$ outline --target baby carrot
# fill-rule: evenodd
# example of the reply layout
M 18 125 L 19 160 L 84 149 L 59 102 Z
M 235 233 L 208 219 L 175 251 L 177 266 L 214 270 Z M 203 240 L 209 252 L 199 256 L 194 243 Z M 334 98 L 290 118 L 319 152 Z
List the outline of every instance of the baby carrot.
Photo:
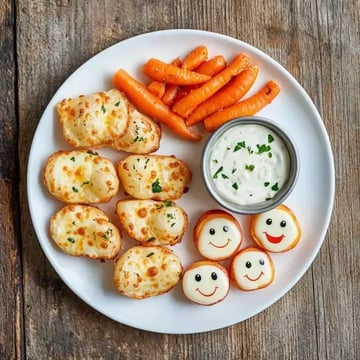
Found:
M 171 106 L 174 102 L 175 99 L 178 92 L 179 87 L 177 85 L 171 84 L 166 84 L 166 88 L 162 98 L 162 100 L 166 105 Z
M 173 61 L 172 64 L 182 68 L 190 71 L 194 69 L 202 62 L 207 58 L 207 48 L 203 46 L 200 46 L 191 51 L 182 63 L 180 59 L 178 58 Z M 175 101 L 178 97 L 179 91 L 181 91 L 177 85 L 171 84 L 166 84 L 166 88 L 162 100 L 166 105 L 172 106 Z M 209 74 L 204 74 L 207 75 Z M 193 85 L 188 85 L 191 86 Z
M 220 126 L 225 123 L 237 117 L 254 115 L 268 104 L 278 95 L 280 91 L 280 87 L 275 82 L 271 80 L 261 89 L 257 93 L 250 97 L 246 99 L 228 107 L 224 109 L 214 113 L 208 117 L 204 121 L 204 125 L 207 131 L 211 132 L 215 130 Z
M 186 125 L 189 126 L 199 122 L 216 111 L 227 107 L 234 104 L 246 94 L 254 83 L 258 73 L 258 67 L 256 64 L 252 64 L 238 75 L 232 78 L 230 82 L 208 99 L 199 105 L 190 115 L 186 120 Z
M 207 47 L 202 45 L 197 47 L 190 52 L 183 61 L 182 68 L 186 70 L 192 70 L 196 68 L 206 60 L 208 56 L 208 51 Z
M 165 63 L 158 59 L 152 58 L 147 61 L 144 65 L 142 69 L 144 74 L 148 76 L 154 80 L 160 81 L 171 84 L 180 85 L 188 85 L 204 83 L 210 79 L 210 76 L 183 69 L 176 66 L 172 64 Z
M 160 100 L 162 98 L 165 92 L 166 84 L 162 82 L 156 81 L 155 80 L 151 82 L 151 83 L 147 85 L 147 88 L 152 94 L 156 95 Z
M 250 59 L 244 54 L 238 54 L 232 62 L 229 66 L 228 66 L 222 71 L 213 77 L 208 81 L 200 86 L 199 88 L 194 90 L 186 96 L 174 104 L 172 108 L 174 112 L 184 117 L 188 117 L 193 110 L 201 103 L 207 99 L 226 84 L 234 76 L 240 73 L 248 64 Z
M 162 100 L 165 104 L 170 106 L 173 103 L 178 90 L 178 85 L 170 84 L 165 84 L 165 91 L 162 97 Z M 170 64 L 177 66 L 177 67 L 181 67 L 182 63 L 179 57 L 170 62 L 172 63 Z
M 166 125 L 179 136 L 185 139 L 190 140 L 197 141 L 201 140 L 201 136 L 193 131 L 191 128 L 186 126 L 183 119 L 172 112 L 169 107 L 162 103 L 161 99 L 157 98 L 156 96 L 146 89 L 146 87 L 135 79 L 124 70 L 120 69 L 113 75 L 113 83 L 116 88 L 124 92 L 132 104 L 142 112 L 158 120 Z
M 221 71 L 225 69 L 226 65 L 226 61 L 223 55 L 217 55 L 203 63 L 194 70 L 199 73 L 208 75 L 212 77 L 213 76 L 217 74 Z

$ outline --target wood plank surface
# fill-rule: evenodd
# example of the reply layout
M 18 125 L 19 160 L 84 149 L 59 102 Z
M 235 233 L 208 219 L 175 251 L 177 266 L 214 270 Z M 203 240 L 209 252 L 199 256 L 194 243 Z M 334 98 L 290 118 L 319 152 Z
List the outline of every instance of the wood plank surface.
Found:
M 14 7 L 12 3 L 8 2 L 0 6 L 0 140 L 0 251 L 0 359 L 20 359 L 23 348 L 22 305 L 22 292 L 20 226 L 19 215 L 20 211 L 19 200 L 19 190 L 18 186 L 19 180 L 17 145 L 17 138 L 18 134 L 16 112 L 16 71 L 15 44 L 15 26 Z
M 270 1 L 254 0 L 144 1 L 26 0 L 6 1 L 0 8 L 0 99 L 1 138 L 0 189 L 1 193 L 0 278 L 0 358 L 59 359 L 299 359 L 360 359 L 360 297 L 359 194 L 360 165 L 359 96 L 359 26 L 359 0 Z M 337 193 L 333 215 L 326 239 L 312 266 L 292 290 L 272 306 L 253 318 L 236 325 L 216 331 L 189 335 L 171 335 L 146 332 L 116 323 L 93 310 L 68 289 L 52 268 L 41 250 L 32 226 L 26 197 L 26 165 L 33 134 L 43 111 L 56 90 L 71 73 L 94 54 L 121 40 L 146 32 L 172 28 L 191 28 L 219 32 L 242 40 L 264 51 L 285 67 L 306 90 L 319 110 L 329 135 L 335 159 Z

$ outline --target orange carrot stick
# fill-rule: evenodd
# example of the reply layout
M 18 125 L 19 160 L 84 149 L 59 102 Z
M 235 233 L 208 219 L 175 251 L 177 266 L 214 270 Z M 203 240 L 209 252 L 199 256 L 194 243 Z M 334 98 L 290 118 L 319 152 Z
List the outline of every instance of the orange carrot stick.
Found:
M 217 74 L 221 71 L 225 69 L 227 64 L 225 59 L 223 55 L 218 55 L 214 57 L 203 63 L 194 70 L 199 73 L 208 75 L 212 77 Z
M 190 115 L 186 120 L 186 125 L 189 126 L 199 122 L 216 111 L 227 107 L 234 104 L 246 94 L 254 83 L 258 73 L 258 67 L 256 64 L 252 64 L 238 75 L 232 78 L 229 83 L 222 88 L 212 96 L 199 105 Z
M 182 67 L 183 69 L 188 70 L 193 70 L 203 63 L 207 59 L 208 55 L 208 51 L 207 47 L 202 45 L 202 46 L 197 47 L 190 52 L 187 56 L 183 62 Z
M 171 84 L 166 84 L 166 89 L 162 98 L 162 100 L 166 105 L 170 106 L 173 104 L 175 99 L 178 92 L 179 87 L 177 85 Z
M 173 104 L 175 98 L 178 91 L 178 85 L 170 84 L 166 84 L 165 87 L 165 91 L 162 97 L 162 100 L 166 105 L 170 105 L 169 106 Z M 171 64 L 177 66 L 177 67 L 181 67 L 182 65 L 182 63 L 179 57 L 174 60 L 173 60 Z
M 162 82 L 156 81 L 155 80 L 151 82 L 151 83 L 147 85 L 147 88 L 152 94 L 156 95 L 160 100 L 162 98 L 165 92 L 166 84 Z
M 130 102 L 142 112 L 158 120 L 167 126 L 178 135 L 184 139 L 196 141 L 201 140 L 200 134 L 194 132 L 191 128 L 186 126 L 183 119 L 172 112 L 169 107 L 162 103 L 162 101 L 146 89 L 147 88 L 135 79 L 124 70 L 120 69 L 113 75 L 113 83 L 116 88 L 124 92 L 128 98 Z
M 217 112 L 214 113 L 208 117 L 204 121 L 204 125 L 207 131 L 211 132 L 215 130 L 220 126 L 225 123 L 237 117 L 254 115 L 268 104 L 278 95 L 280 91 L 280 87 L 275 82 L 271 80 L 260 90 L 252 96 L 246 99 Z
M 152 58 L 147 61 L 144 65 L 142 69 L 144 74 L 148 76 L 154 80 L 160 81 L 171 84 L 180 85 L 188 85 L 204 83 L 210 79 L 210 76 L 183 69 L 171 64 L 167 64 L 158 59 Z
M 232 63 L 223 70 L 201 86 L 193 91 L 173 105 L 172 110 L 176 113 L 184 117 L 188 117 L 193 110 L 201 103 L 207 99 L 211 96 L 217 91 L 229 82 L 232 77 L 240 73 L 248 64 L 250 59 L 244 54 L 239 54 L 241 55 L 236 56 Z

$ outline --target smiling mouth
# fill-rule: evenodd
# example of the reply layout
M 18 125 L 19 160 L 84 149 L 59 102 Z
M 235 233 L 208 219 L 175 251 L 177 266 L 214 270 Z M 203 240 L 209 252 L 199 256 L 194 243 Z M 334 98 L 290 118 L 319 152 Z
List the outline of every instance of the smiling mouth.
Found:
M 228 238 L 226 243 L 223 245 L 217 245 L 211 242 L 209 242 L 209 245 L 211 245 L 217 248 L 222 248 L 226 247 L 230 242 L 232 240 Z
M 206 294 L 202 292 L 199 288 L 195 288 L 197 289 L 195 291 L 199 292 L 202 296 L 209 297 L 213 296 L 217 290 L 218 288 L 219 287 L 215 287 L 213 291 L 209 294 Z
M 282 239 L 286 236 L 282 234 L 282 235 L 275 237 L 276 236 L 272 236 L 266 232 L 264 232 L 265 235 L 268 241 L 272 243 L 276 244 L 282 241 Z
M 258 277 L 253 279 L 254 278 L 250 278 L 247 273 L 246 275 L 243 276 L 246 277 L 248 280 L 253 281 L 258 281 L 256 280 L 260 279 L 261 276 L 264 275 L 264 272 L 261 271 Z

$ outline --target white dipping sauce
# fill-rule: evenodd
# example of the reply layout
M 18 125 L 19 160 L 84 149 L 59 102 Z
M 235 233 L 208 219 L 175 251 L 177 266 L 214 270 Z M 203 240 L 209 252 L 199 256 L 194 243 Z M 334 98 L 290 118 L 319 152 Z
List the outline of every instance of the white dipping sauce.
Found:
M 260 203 L 273 198 L 282 187 L 288 178 L 290 166 L 290 157 L 287 149 L 283 141 L 273 131 L 266 127 L 261 125 L 244 123 L 234 127 L 224 132 L 216 141 L 211 151 L 210 158 L 210 175 L 215 186 L 220 196 L 230 201 L 243 205 Z

